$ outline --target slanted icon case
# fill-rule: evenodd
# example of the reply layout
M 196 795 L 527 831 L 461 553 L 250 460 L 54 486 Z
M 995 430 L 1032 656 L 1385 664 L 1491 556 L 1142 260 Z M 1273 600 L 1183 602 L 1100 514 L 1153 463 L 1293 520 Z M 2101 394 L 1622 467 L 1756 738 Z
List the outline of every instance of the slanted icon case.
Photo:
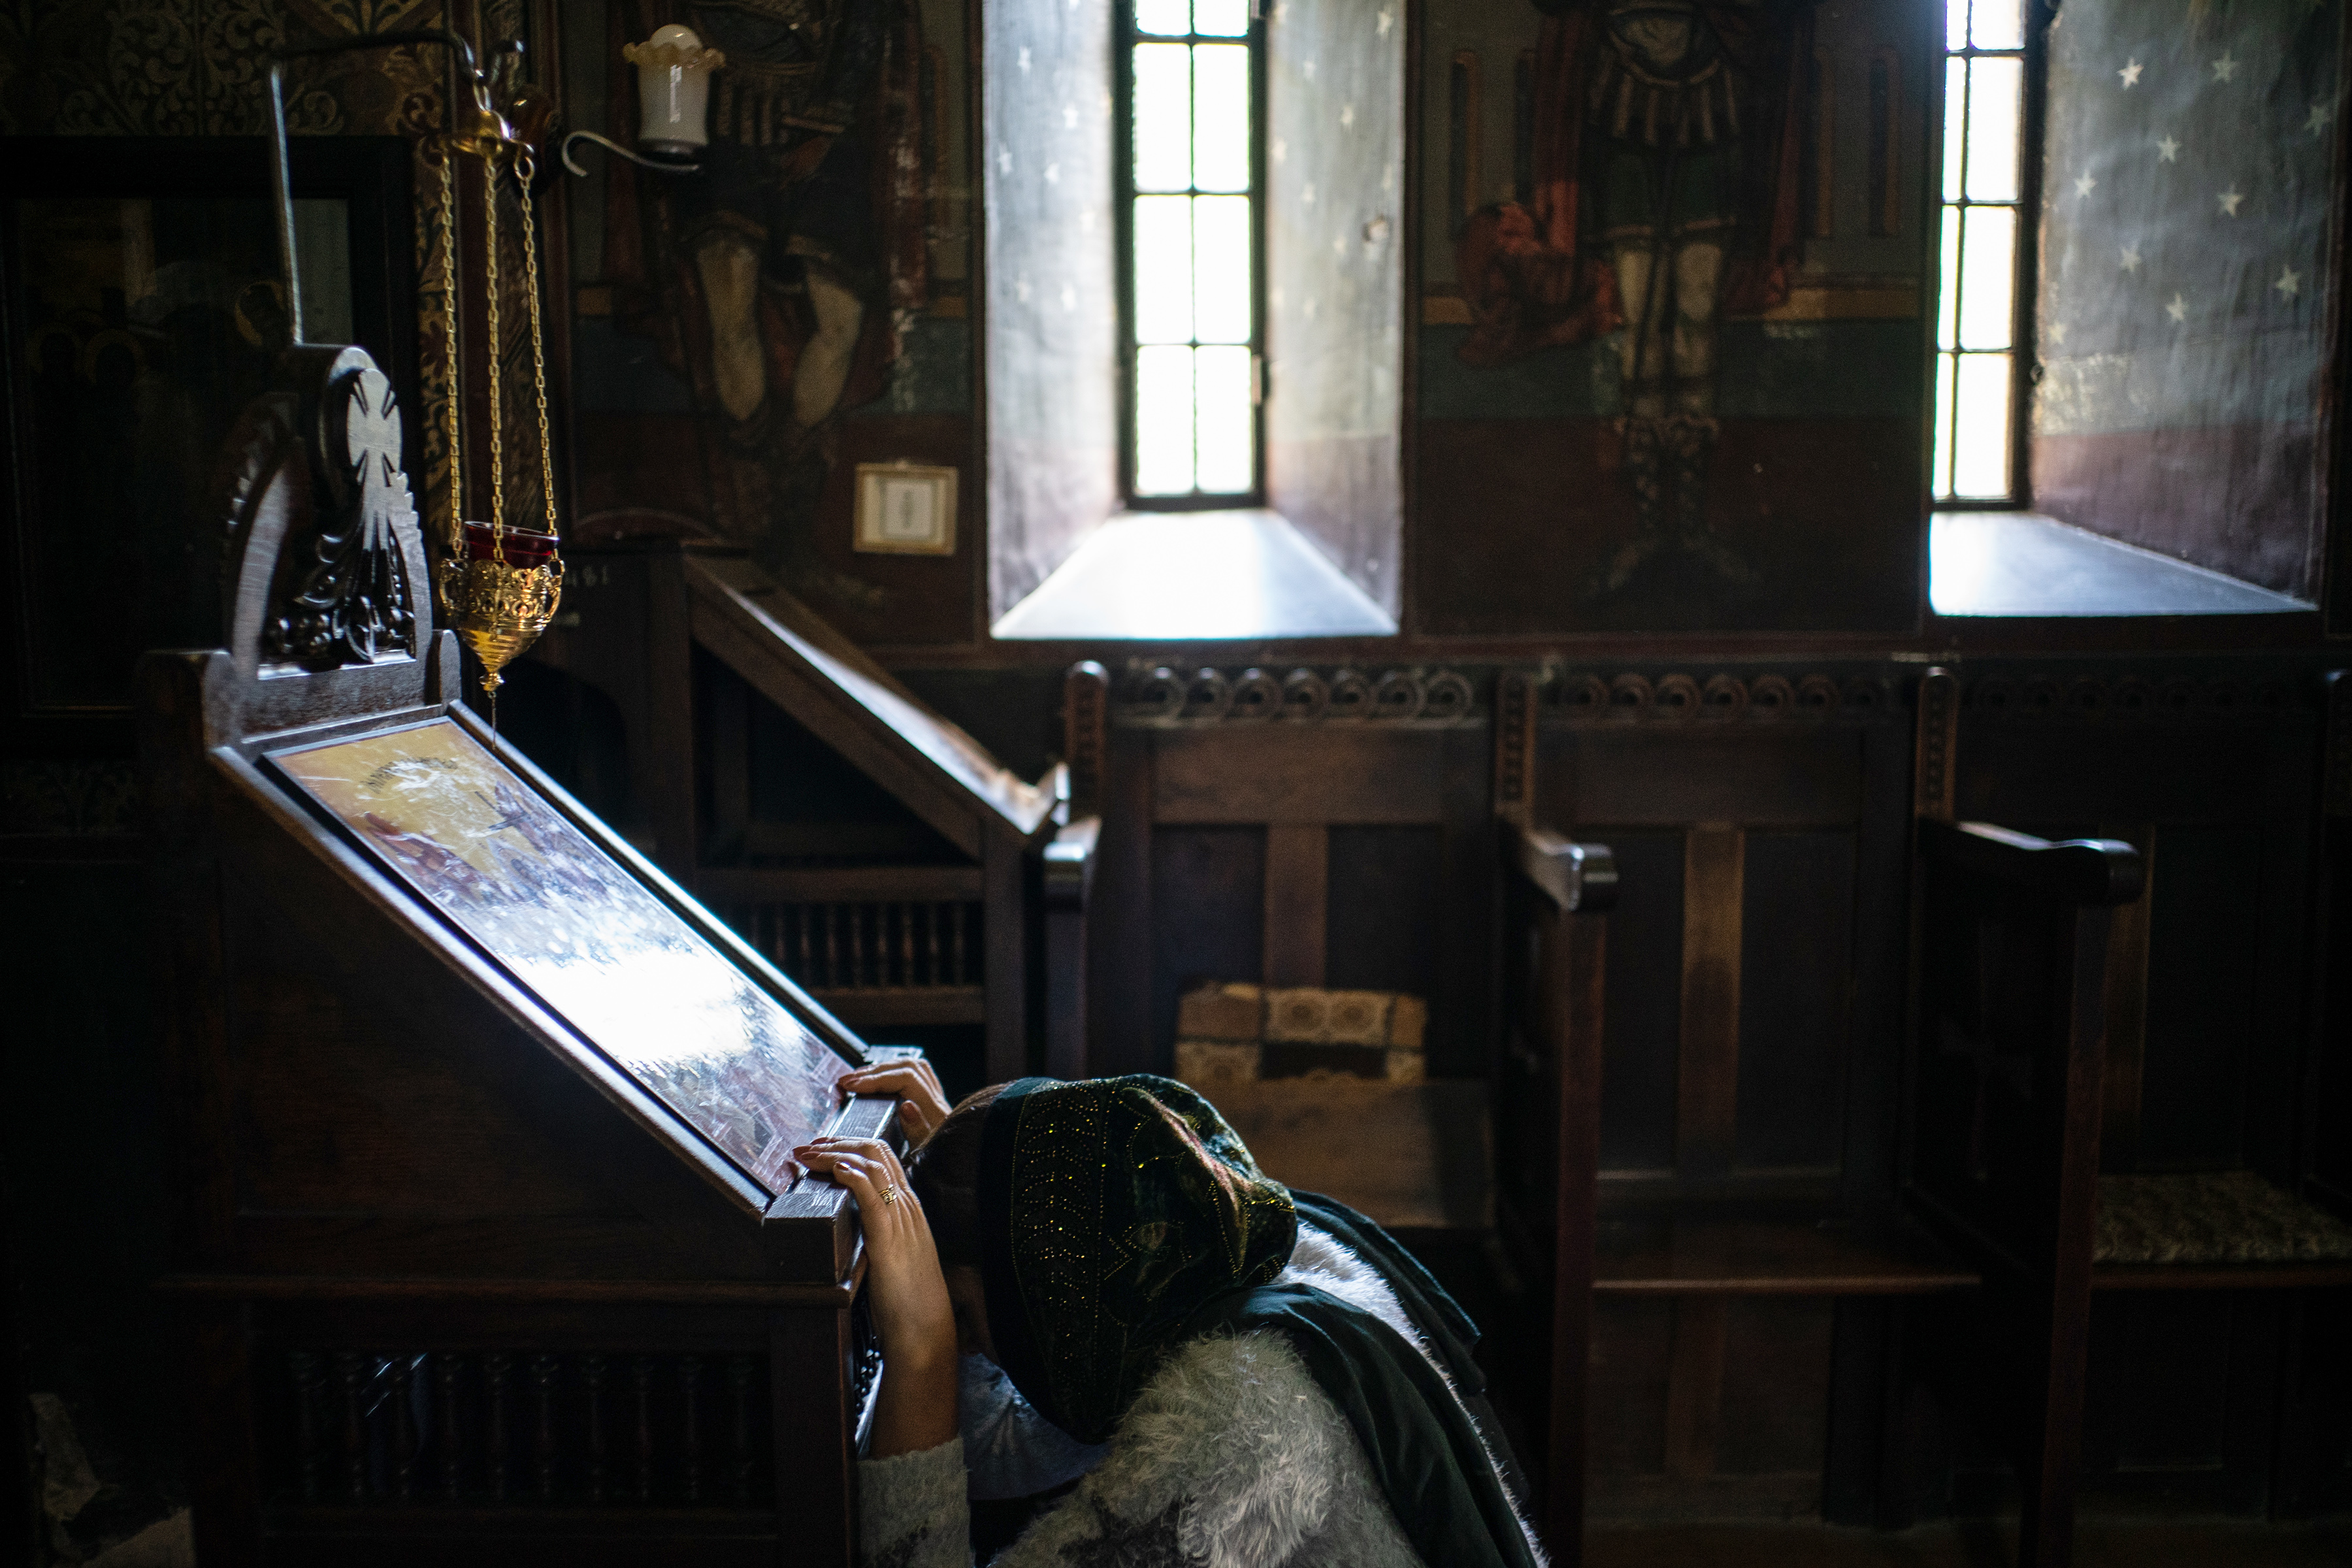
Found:
M 401 730 L 268 753 L 271 765 L 594 1046 L 771 1192 L 782 1193 L 801 1172 L 789 1152 L 817 1135 L 836 1113 L 846 1061 L 455 721 L 444 719 Z

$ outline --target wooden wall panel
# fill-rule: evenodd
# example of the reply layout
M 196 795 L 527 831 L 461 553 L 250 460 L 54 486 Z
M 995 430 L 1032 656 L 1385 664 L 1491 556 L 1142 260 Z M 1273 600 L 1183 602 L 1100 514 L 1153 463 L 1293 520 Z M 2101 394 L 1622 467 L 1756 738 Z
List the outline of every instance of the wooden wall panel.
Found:
M 1571 824 L 1607 823 L 1634 826 L 1679 826 L 1704 821 L 1735 821 L 1748 828 L 1850 824 L 1862 813 L 1862 731 L 1850 728 L 1738 731 L 1693 726 L 1549 731 L 1541 738 L 1538 775 L 1538 819 Z
M 1854 1031 L 1852 1011 L 1855 845 L 1851 833 L 1820 830 L 1747 834 L 1737 1100 L 1737 1163 L 1739 1167 L 1832 1167 L 1841 1163 L 1842 1116 L 1849 1045 Z
M 1326 727 L 1172 730 L 1157 732 L 1155 816 L 1161 823 L 1426 824 L 1441 820 L 1444 752 L 1433 735 L 1413 729 Z
M 1680 973 L 1684 915 L 1684 836 L 1678 832 L 1578 826 L 1580 835 L 1611 845 L 1619 861 L 1621 895 L 1611 914 L 1605 980 L 1609 1006 L 1604 1040 L 1601 1168 L 1666 1171 L 1675 1160 L 1676 1089 L 1681 1011 Z
M 1681 1025 L 1677 1045 L 1676 1166 L 1685 1175 L 1717 1177 L 1728 1174 L 1737 1136 L 1737 1095 L 1742 1041 L 1739 1029 L 1746 836 L 1737 826 L 1703 822 L 1685 835 L 1683 960 L 1680 978 Z
M 1332 988 L 1394 990 L 1431 998 L 1439 994 L 1441 935 L 1448 916 L 1442 880 L 1444 844 L 1441 831 L 1432 827 L 1336 826 L 1329 830 L 1326 982 Z M 1446 1021 L 1432 1016 L 1432 1030 L 1443 1029 Z
M 1786 1475 L 1821 1470 L 1827 1442 L 1825 1388 L 1832 1353 L 1834 1300 L 1827 1298 L 1752 1297 L 1727 1300 L 1725 1376 L 1721 1391 L 1720 1433 L 1716 1450 L 1717 1473 L 1737 1475 Z
M 1152 831 L 1150 850 L 1151 1057 L 1150 1063 L 1124 1063 L 1106 1070 L 1168 1072 L 1171 1065 L 1177 998 L 1184 988 L 1200 980 L 1255 981 L 1262 975 L 1267 830 L 1253 826 L 1161 827 Z
M 1665 1466 L 1665 1408 L 1674 1328 L 1673 1301 L 1602 1296 L 1593 1300 L 1588 1445 L 1589 1464 L 1593 1481 L 1604 1484 L 1609 1478 L 1659 1475 Z
M 2259 864 L 2262 831 L 2251 825 L 2158 826 L 2150 902 L 2138 1147 L 2142 1170 L 2236 1163 L 2245 1158 L 2246 1073 L 2269 1044 L 2255 1038 L 2262 888 L 2252 868 Z
M 1262 978 L 1267 985 L 1322 988 L 1326 984 L 1329 834 L 1324 826 L 1313 824 L 1278 823 L 1265 828 Z

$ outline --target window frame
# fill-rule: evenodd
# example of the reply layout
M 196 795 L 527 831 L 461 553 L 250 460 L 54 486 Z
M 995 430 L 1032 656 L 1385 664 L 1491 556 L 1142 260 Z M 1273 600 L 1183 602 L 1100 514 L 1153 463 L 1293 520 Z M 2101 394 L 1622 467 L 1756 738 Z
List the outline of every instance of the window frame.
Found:
M 1936 270 L 1937 296 L 1924 302 L 1928 352 L 1927 490 L 1931 510 L 2023 510 L 2032 507 L 2031 419 L 2035 391 L 2043 378 L 2038 328 L 2038 286 L 2043 205 L 2047 83 L 2047 33 L 2056 10 L 2044 0 L 2020 0 L 2023 40 L 2018 50 L 1949 47 L 1948 14 L 1953 4 L 1970 4 L 1972 0 L 1943 0 L 1944 16 L 1939 16 L 1932 84 L 1936 160 L 1925 174 Z M 1948 160 L 1955 154 L 1945 137 L 1948 118 L 1947 61 L 1984 56 L 2018 58 L 2021 63 L 2020 92 L 2018 223 L 2012 273 L 2008 494 L 1991 497 L 1938 495 L 1934 485 L 1937 457 L 1948 437 L 1939 416 L 1942 299 L 1941 236 L 1944 213 L 1948 207 L 2008 204 L 1969 202 L 1964 188 L 1958 203 L 1946 199 L 1944 179 Z
M 1267 92 L 1266 7 L 1258 0 L 1250 0 L 1248 28 L 1238 37 L 1189 34 L 1181 37 L 1138 31 L 1134 0 L 1113 0 L 1117 13 L 1111 31 L 1113 223 L 1118 347 L 1118 492 L 1122 507 L 1137 513 L 1263 509 L 1266 504 L 1265 440 L 1267 299 Z M 1252 369 L 1251 450 L 1253 486 L 1246 491 L 1147 495 L 1137 492 L 1137 363 L 1134 234 L 1134 47 L 1139 42 L 1244 43 L 1249 49 L 1250 134 L 1249 139 L 1252 331 L 1248 344 Z

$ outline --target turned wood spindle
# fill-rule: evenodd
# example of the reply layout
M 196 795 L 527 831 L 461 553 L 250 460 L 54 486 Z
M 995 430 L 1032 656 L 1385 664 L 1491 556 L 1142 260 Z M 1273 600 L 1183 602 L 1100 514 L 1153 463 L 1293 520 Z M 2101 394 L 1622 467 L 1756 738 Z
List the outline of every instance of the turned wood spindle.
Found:
M 678 1371 L 680 1397 L 681 1476 L 685 1501 L 690 1504 L 701 1501 L 701 1439 L 699 1396 L 702 1368 L 701 1357 L 689 1355 L 681 1359 Z
M 437 1377 L 437 1409 L 442 1483 L 445 1500 L 452 1504 L 461 1500 L 463 1492 L 463 1446 L 460 1394 L 464 1360 L 456 1353 L 442 1352 L 433 1358 Z
M 583 1355 L 581 1362 L 582 1380 L 586 1411 L 587 1453 L 587 1488 L 590 1503 L 600 1504 L 605 1501 L 607 1489 L 607 1461 L 604 1401 L 606 1358 L 599 1354 Z
M 413 1404 L 418 1357 L 408 1353 L 396 1353 L 386 1359 L 390 1394 L 389 1443 L 394 1498 L 404 1504 L 415 1501 L 415 1471 L 423 1443 Z
M 732 1407 L 731 1447 L 729 1468 L 730 1493 L 737 1505 L 746 1505 L 750 1502 L 752 1460 L 751 1423 L 752 1362 L 748 1356 L 730 1357 L 727 1366 L 730 1399 Z
M 503 1504 L 509 1497 L 511 1445 L 509 1423 L 509 1400 L 512 1359 L 505 1352 L 488 1352 L 484 1361 L 488 1482 L 492 1501 Z
M 346 1352 L 335 1353 L 335 1370 L 341 1397 L 346 1497 L 352 1502 L 364 1500 L 367 1490 L 367 1446 L 363 1403 L 364 1369 L 362 1358 L 356 1352 Z
M 654 1447 L 651 1415 L 651 1390 L 655 1365 L 651 1358 L 638 1357 L 632 1365 L 635 1425 L 636 1452 L 635 1500 L 641 1504 L 650 1503 L 653 1495 Z
M 289 1353 L 289 1362 L 293 1388 L 297 1464 L 300 1492 L 304 1502 L 316 1502 L 320 1496 L 324 1457 L 320 1428 L 327 1379 L 321 1356 L 314 1352 L 298 1352 Z
M 551 1501 L 556 1494 L 558 1466 L 555 1441 L 555 1406 L 560 1364 L 557 1357 L 544 1354 L 534 1357 L 531 1366 L 534 1392 L 536 1429 L 535 1455 L 539 1494 L 541 1501 Z

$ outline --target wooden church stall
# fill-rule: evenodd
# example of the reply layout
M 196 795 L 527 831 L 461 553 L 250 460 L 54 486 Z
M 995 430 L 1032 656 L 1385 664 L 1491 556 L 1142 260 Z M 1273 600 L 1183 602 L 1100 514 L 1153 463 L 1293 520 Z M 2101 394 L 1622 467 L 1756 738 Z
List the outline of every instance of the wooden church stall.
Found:
M 2344 675 L 2330 675 L 2326 702 L 2304 704 L 2288 680 L 2122 681 L 2124 706 L 2100 740 L 2100 763 L 2026 716 L 2042 705 L 2000 672 L 1978 678 L 1966 705 L 1960 676 L 1938 668 L 1922 679 L 1917 796 L 1922 911 L 1906 1197 L 1985 1273 L 1986 1290 L 1948 1331 L 1941 1360 L 1923 1366 L 2015 1463 L 2021 1502 L 2021 1568 L 2064 1568 L 2085 1476 L 2116 1486 L 2137 1471 L 2179 1498 L 2193 1484 L 2211 1499 L 2260 1499 L 2288 1518 L 2328 1506 L 2346 1453 L 2344 1326 L 2352 1294 L 2352 1225 L 2328 1164 L 2342 1088 L 2337 1058 L 2310 1056 L 2301 1037 L 2307 988 L 2291 945 L 2248 916 L 2253 885 L 2284 886 L 2296 908 L 2328 871 L 2306 796 L 2317 760 L 2343 745 L 2318 733 L 2321 714 L 2342 725 Z M 2112 1391 L 2151 1356 L 2177 1373 L 2212 1353 L 2190 1337 L 2201 1326 L 2224 1352 L 2199 1370 L 2208 1420 L 2145 1436 L 2118 1429 Z M 2263 1345 L 2283 1346 L 2303 1364 L 2283 1390 L 2260 1363 Z M 1991 805 L 2050 836 L 1954 820 Z M 2083 674 L 2068 696 L 2078 710 L 2107 707 L 2108 683 Z
M 431 631 L 425 556 L 399 458 L 399 418 L 383 377 L 359 349 L 298 346 L 237 433 L 226 650 L 151 655 L 142 668 L 142 721 L 176 1155 L 174 1270 L 164 1284 L 184 1323 L 197 1549 L 212 1563 L 842 1563 L 851 1555 L 851 1471 L 880 1363 L 864 1315 L 856 1214 L 842 1190 L 804 1178 L 788 1153 L 828 1124 L 879 1135 L 894 1121 L 884 1100 L 839 1106 L 835 1079 L 868 1055 L 850 1031 L 499 738 L 459 700 L 457 640 Z

